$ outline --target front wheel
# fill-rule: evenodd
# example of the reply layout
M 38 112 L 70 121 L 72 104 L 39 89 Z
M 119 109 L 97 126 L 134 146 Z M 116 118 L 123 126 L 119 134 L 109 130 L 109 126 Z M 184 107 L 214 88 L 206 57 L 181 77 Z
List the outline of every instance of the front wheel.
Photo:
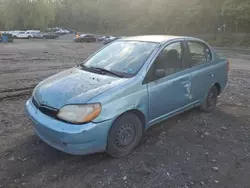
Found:
M 216 86 L 213 86 L 208 93 L 206 97 L 206 100 L 205 100 L 203 105 L 201 106 L 201 110 L 205 112 L 211 112 L 215 110 L 217 104 L 218 94 L 218 90 Z
M 127 113 L 125 114 L 120 116 L 113 124 L 110 130 L 108 135 L 107 148 L 107 152 L 110 156 L 118 158 L 127 156 L 128 155 L 134 151 L 134 150 L 138 145 L 142 137 L 143 131 L 143 126 L 141 122 L 137 116 L 135 114 L 131 113 Z

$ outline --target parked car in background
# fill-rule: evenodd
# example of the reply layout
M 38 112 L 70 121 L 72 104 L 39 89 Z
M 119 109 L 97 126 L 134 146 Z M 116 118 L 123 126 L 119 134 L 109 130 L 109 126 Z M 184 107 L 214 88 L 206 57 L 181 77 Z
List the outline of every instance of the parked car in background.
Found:
M 46 28 L 45 32 L 54 32 L 53 28 Z
M 66 30 L 70 32 L 68 33 L 75 34 L 76 34 L 76 31 L 72 29 L 68 29 Z
M 3 33 L 9 34 L 13 34 L 14 31 L 6 31 Z
M 98 38 L 99 43 L 100 42 L 102 42 L 106 39 L 110 37 L 108 36 L 102 36 Z
M 34 32 L 36 33 L 32 33 L 33 37 L 33 38 L 38 39 L 43 39 L 44 37 L 44 33 L 38 32 Z
M 48 28 L 47 27 L 46 32 L 54 32 L 58 34 L 58 35 L 71 34 L 69 33 L 73 34 L 76 34 L 76 31 L 72 29 L 68 29 L 59 27 L 55 27 L 53 28 Z
M 103 40 L 103 44 L 107 44 L 116 40 L 120 38 L 119 37 L 109 36 L 111 37 L 107 37 L 107 38 Z
M 55 33 L 60 35 L 69 34 L 71 32 L 69 31 L 64 29 L 60 29 L 60 30 L 55 31 Z
M 26 32 L 34 34 L 32 33 L 40 33 L 42 31 L 38 30 L 26 30 Z
M 7 33 L 11 33 L 13 36 L 13 38 L 16 38 L 16 34 L 20 33 L 18 32 L 23 32 L 25 31 L 20 31 L 14 30 L 16 31 L 10 31 Z
M 55 39 L 59 38 L 59 35 L 57 33 L 51 32 L 46 32 L 48 33 L 44 33 L 43 36 L 44 39 Z
M 55 27 L 53 28 L 49 28 L 50 30 L 54 32 L 57 31 L 64 29 L 60 27 Z
M 23 31 L 19 31 L 21 32 L 15 32 L 11 35 L 13 35 L 13 38 L 20 39 L 29 39 L 33 37 L 33 34 L 29 32 Z
M 138 36 L 120 39 L 105 47 L 93 55 L 80 65 L 57 74 L 43 81 L 35 87 L 32 97 L 26 103 L 26 111 L 33 122 L 36 134 L 49 145 L 67 153 L 81 155 L 105 151 L 113 157 L 123 157 L 131 153 L 138 145 L 145 131 L 153 125 L 157 124 L 173 116 L 195 107 L 200 107 L 202 111 L 209 112 L 215 110 L 218 97 L 227 85 L 229 65 L 227 60 L 219 57 L 207 43 L 199 39 L 191 37 L 165 36 Z
M 76 35 L 76 37 L 74 39 L 75 42 L 82 42 L 80 43 L 87 42 L 92 42 L 92 43 L 97 41 L 97 39 L 95 35 L 91 34 L 84 34 L 80 35 Z

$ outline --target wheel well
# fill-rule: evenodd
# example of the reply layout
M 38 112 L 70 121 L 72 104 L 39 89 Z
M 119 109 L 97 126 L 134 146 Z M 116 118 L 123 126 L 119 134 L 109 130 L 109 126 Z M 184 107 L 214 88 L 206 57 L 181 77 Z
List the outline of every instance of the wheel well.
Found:
M 138 117 L 142 124 L 144 129 L 145 129 L 146 119 L 145 121 L 145 116 L 141 111 L 133 109 L 134 110 L 130 110 L 123 113 L 118 116 L 119 117 L 127 113 L 132 113 L 136 115 Z
M 218 95 L 222 94 L 221 93 L 221 85 L 220 87 L 219 83 L 215 83 L 214 85 L 217 89 L 218 91 Z

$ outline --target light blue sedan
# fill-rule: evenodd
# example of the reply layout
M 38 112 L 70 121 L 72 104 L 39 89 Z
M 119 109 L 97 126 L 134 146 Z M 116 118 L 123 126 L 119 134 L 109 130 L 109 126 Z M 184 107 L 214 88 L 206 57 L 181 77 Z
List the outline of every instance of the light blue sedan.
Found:
M 53 147 L 70 154 L 81 155 L 105 151 L 113 157 L 123 157 L 131 153 L 138 145 L 144 133 L 149 127 L 170 117 L 197 106 L 207 113 L 215 109 L 218 96 L 227 85 L 229 64 L 227 60 L 219 58 L 207 43 L 196 38 L 172 36 L 139 36 L 120 39 L 104 47 L 80 65 L 50 77 L 42 82 L 35 88 L 31 98 L 26 103 L 27 114 L 34 123 L 34 130 L 40 138 Z

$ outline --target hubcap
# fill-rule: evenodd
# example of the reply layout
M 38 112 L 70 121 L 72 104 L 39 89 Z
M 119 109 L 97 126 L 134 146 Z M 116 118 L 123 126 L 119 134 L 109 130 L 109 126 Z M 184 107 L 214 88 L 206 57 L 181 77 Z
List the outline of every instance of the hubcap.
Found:
M 126 125 L 122 125 L 118 131 L 116 137 L 116 141 L 115 143 L 118 148 L 124 148 L 132 144 L 134 140 L 135 136 L 135 129 L 133 125 L 129 124 L 124 124 Z

